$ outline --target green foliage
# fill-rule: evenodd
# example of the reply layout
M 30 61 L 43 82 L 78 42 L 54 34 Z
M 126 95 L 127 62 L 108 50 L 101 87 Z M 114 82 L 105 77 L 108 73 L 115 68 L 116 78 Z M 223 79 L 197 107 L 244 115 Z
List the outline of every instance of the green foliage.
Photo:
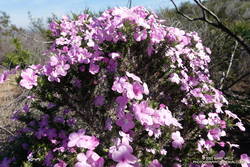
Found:
M 242 37 L 249 42 L 250 42 L 250 22 L 242 21 L 239 21 L 235 22 L 235 23 L 232 28 L 235 33 L 240 35 Z
M 23 49 L 22 45 L 19 39 L 15 38 L 12 40 L 12 44 L 15 46 L 15 50 L 6 54 L 5 57 L 4 62 L 3 60 L 3 65 L 8 67 L 13 68 L 18 65 L 22 68 L 24 68 L 28 65 L 32 63 L 30 60 L 31 60 L 32 55 L 28 51 Z

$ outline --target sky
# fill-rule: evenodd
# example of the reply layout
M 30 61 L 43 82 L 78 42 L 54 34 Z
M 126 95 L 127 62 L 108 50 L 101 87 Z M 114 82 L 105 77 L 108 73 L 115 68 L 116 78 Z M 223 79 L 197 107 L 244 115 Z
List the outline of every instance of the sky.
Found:
M 69 14 L 72 12 L 76 13 L 80 13 L 82 11 L 87 8 L 91 9 L 93 11 L 98 11 L 106 9 L 108 7 L 127 6 L 129 0 L 0 0 L 0 11 L 4 11 L 10 16 L 12 24 L 14 24 L 20 27 L 27 28 L 30 21 L 28 16 L 28 12 L 30 12 L 33 18 L 42 18 L 45 22 L 46 18 L 52 15 L 52 13 L 60 17 L 64 15 Z M 165 7 L 171 8 L 173 7 L 170 0 L 132 0 L 132 6 L 144 6 L 149 9 L 156 10 L 162 8 L 167 8 Z M 188 0 L 175 0 L 177 4 Z

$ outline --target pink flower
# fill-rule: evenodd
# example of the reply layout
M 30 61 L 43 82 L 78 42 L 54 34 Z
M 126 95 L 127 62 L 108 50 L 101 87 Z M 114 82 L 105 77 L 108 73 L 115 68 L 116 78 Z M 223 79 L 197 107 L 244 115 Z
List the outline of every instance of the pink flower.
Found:
M 139 121 L 140 121 L 142 125 L 153 125 L 154 121 L 153 123 L 153 117 L 152 117 L 154 110 L 151 110 L 148 106 L 147 102 L 144 101 L 139 104 L 133 104 L 133 106 L 132 106 L 134 114 L 135 114 L 135 118 Z
M 56 39 L 56 44 L 59 45 L 64 45 L 69 44 L 70 41 L 66 38 L 62 37 Z
M 132 156 L 133 149 L 129 144 L 129 142 L 132 142 L 132 139 L 129 134 L 123 133 L 125 132 L 120 131 L 119 133 L 122 138 L 122 140 L 119 138 L 118 137 L 115 141 L 115 146 L 110 147 L 109 149 L 110 157 L 115 161 L 119 163 L 115 166 L 118 167 L 133 167 L 136 165 L 137 159 L 133 154 Z
M 55 78 L 59 76 L 66 76 L 67 75 L 67 71 L 70 67 L 70 65 L 68 64 L 62 63 L 56 66 L 55 65 L 55 70 L 56 71 L 52 72 L 52 76 L 53 74 Z
M 208 139 L 213 141 L 214 140 L 220 140 L 220 136 L 221 137 L 226 135 L 225 131 L 222 130 L 218 128 L 214 128 L 214 129 L 209 130 L 208 135 L 207 134 Z
M 32 86 L 37 86 L 37 79 L 38 77 L 34 71 L 35 70 L 33 70 L 30 68 L 29 68 L 25 70 L 21 73 L 22 80 L 21 78 L 20 85 L 26 88 L 27 89 L 31 89 L 34 87 Z
M 153 153 L 151 154 L 156 154 L 156 149 L 152 148 L 151 149 L 147 148 L 146 147 L 146 152 Z
M 143 86 L 144 94 L 148 95 L 149 94 L 149 90 L 147 84 L 145 83 L 143 83 Z
M 128 132 L 129 130 L 134 128 L 135 125 L 133 121 L 133 117 L 131 113 L 126 113 L 128 114 L 124 114 L 122 118 L 121 116 L 116 122 L 117 125 L 121 127 L 124 132 Z
M 242 154 L 240 158 L 240 162 L 242 167 L 250 167 L 250 157 L 246 154 Z
M 91 167 L 91 165 L 87 162 L 87 158 L 85 154 L 83 153 L 79 153 L 77 156 L 77 158 L 78 162 L 73 166 L 76 167 Z
M 154 160 L 150 163 L 148 167 L 163 167 L 156 158 L 155 160 Z
M 169 111 L 168 107 L 164 107 L 166 108 L 162 108 L 158 110 L 155 110 L 154 115 L 153 113 L 153 117 L 154 123 L 164 126 L 164 125 L 168 126 L 172 125 L 176 126 L 180 128 L 182 128 L 181 124 L 179 123 L 177 119 L 173 117 L 171 111 Z
M 245 128 L 241 121 L 239 122 L 238 123 L 237 121 L 236 126 L 238 126 L 241 131 L 245 131 Z
M 96 137 L 92 136 L 89 136 L 85 135 L 85 130 L 80 129 L 77 133 L 75 132 L 70 134 L 69 137 L 68 147 L 72 147 L 76 146 L 81 148 L 85 148 L 88 149 L 93 150 L 99 145 L 99 141 Z
M 176 73 L 172 73 L 174 74 L 171 74 L 169 79 L 170 81 L 175 83 L 178 84 L 180 83 L 180 79 L 178 75 Z
M 138 100 L 141 100 L 143 98 L 144 88 L 142 85 L 136 82 L 137 83 L 133 83 L 133 90 L 134 98 Z M 128 91 L 130 91 L 129 89 Z
M 60 161 L 53 166 L 56 167 L 67 167 L 67 165 L 64 161 L 60 160 L 58 160 Z
M 181 164 L 177 163 L 174 163 L 172 167 L 182 167 Z
M 113 160 L 117 162 L 118 162 L 117 167 L 133 166 L 130 164 L 135 164 L 137 160 L 137 159 L 134 155 L 130 154 L 134 151 L 133 150 L 131 146 L 123 145 L 123 144 L 119 146 L 118 145 L 117 149 L 114 150 L 111 154 Z
M 116 59 L 121 57 L 120 54 L 120 53 L 113 52 L 109 54 L 109 57 L 113 58 L 111 59 Z
M 161 155 L 166 155 L 167 153 L 168 152 L 164 149 L 161 149 L 160 152 Z
M 213 141 L 207 140 L 205 141 L 204 139 L 200 139 L 198 142 L 198 146 L 197 150 L 202 153 L 203 153 L 203 147 L 207 149 L 209 151 L 214 145 L 215 147 L 215 143 Z
M 140 41 L 147 39 L 147 32 L 144 28 L 142 31 L 135 32 L 134 35 L 134 39 L 139 42 Z
M 174 132 L 172 133 L 171 138 L 173 139 L 172 146 L 175 148 L 180 148 L 181 150 L 183 143 L 184 145 L 184 140 L 181 136 L 179 131 Z
M 138 83 L 142 83 L 141 79 L 137 76 L 131 73 L 127 72 L 126 71 L 126 75 L 131 78 L 135 81 L 140 82 Z
M 223 111 L 227 114 L 226 115 L 232 118 L 237 119 L 240 121 L 239 117 L 235 114 L 228 110 Z
M 101 157 L 96 153 L 91 150 L 90 150 L 88 151 L 87 151 L 86 155 L 88 159 L 87 161 L 91 166 L 92 167 L 103 167 L 104 165 L 104 159 Z
M 149 90 L 148 89 L 147 84 L 144 83 L 143 85 L 141 84 L 142 82 L 140 78 L 133 74 L 128 72 L 126 72 L 126 74 L 129 78 L 133 78 L 132 79 L 137 82 L 133 82 L 133 84 L 131 84 L 127 81 L 128 79 L 127 77 L 123 77 L 119 78 L 117 77 L 113 84 L 112 89 L 113 91 L 117 91 L 119 93 L 123 93 L 123 95 L 130 99 L 134 99 L 141 100 L 143 98 L 143 94 L 149 94 Z
M 201 128 L 203 128 L 208 124 L 208 120 L 206 119 L 206 115 L 203 114 L 205 113 L 201 113 L 198 115 L 193 115 L 193 119 L 195 120 L 197 124 L 199 124 Z
M 124 77 L 119 78 L 117 77 L 114 82 L 112 88 L 113 91 L 117 91 L 119 93 L 123 93 L 126 82 L 126 78 Z
M 5 71 L 1 74 L 0 75 L 0 84 L 4 83 L 7 79 L 10 73 L 9 71 Z
M 133 141 L 132 137 L 128 134 L 123 132 L 124 131 L 119 131 L 119 134 L 122 138 L 121 143 L 126 145 L 130 145 L 128 144 Z

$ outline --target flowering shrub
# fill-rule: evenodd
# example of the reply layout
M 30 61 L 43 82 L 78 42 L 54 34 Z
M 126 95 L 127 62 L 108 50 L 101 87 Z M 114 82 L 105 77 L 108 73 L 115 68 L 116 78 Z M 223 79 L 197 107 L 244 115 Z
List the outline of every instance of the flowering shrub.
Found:
M 221 92 L 214 87 L 209 75 L 208 64 L 210 60 L 210 50 L 202 45 L 202 41 L 195 32 L 188 33 L 176 28 L 164 26 L 154 13 L 148 11 L 142 7 L 136 7 L 131 9 L 123 8 L 108 9 L 95 19 L 84 13 L 73 19 L 66 17 L 49 24 L 54 41 L 48 53 L 49 61 L 44 65 L 33 65 L 22 71 L 19 84 L 23 87 L 31 90 L 30 103 L 26 104 L 23 109 L 14 112 L 13 118 L 26 124 L 11 140 L 11 147 L 5 153 L 0 166 L 45 166 L 64 167 L 68 166 L 81 167 L 100 167 L 104 166 L 119 167 L 145 166 L 150 167 L 177 166 L 213 166 L 213 164 L 203 163 L 205 164 L 195 163 L 205 157 L 234 158 L 233 152 L 239 145 L 232 144 L 226 135 L 230 128 L 238 127 L 241 131 L 245 130 L 239 118 L 227 109 L 227 101 Z M 248 155 L 244 154 L 239 162 L 246 166 L 249 161 Z M 230 166 L 225 163 L 220 166 Z M 1 78 L 6 78 L 5 74 Z

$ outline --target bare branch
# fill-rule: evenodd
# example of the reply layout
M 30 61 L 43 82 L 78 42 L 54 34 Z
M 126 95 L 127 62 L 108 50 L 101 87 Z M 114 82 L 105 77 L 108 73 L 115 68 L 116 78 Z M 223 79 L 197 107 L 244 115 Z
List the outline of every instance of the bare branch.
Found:
M 195 21 L 199 20 L 207 23 L 218 29 L 222 30 L 221 31 L 226 33 L 237 41 L 247 52 L 250 56 L 250 46 L 246 43 L 245 42 L 241 36 L 239 36 L 233 32 L 225 25 L 222 22 L 215 13 L 202 4 L 200 0 L 194 0 L 194 1 L 202 11 L 203 16 L 201 17 L 193 18 L 187 15 L 180 11 L 174 1 L 175 0 L 170 0 L 174 6 L 176 10 L 177 14 L 178 13 L 190 21 Z M 216 22 L 214 22 L 208 19 L 207 14 L 213 18 Z
M 0 126 L 0 129 L 4 131 L 13 136 L 15 135 L 10 131 L 4 127 Z
M 207 13 L 206 12 L 210 15 L 216 20 L 218 24 L 221 23 L 221 22 L 217 15 L 214 13 L 201 3 L 201 1 L 195 0 L 194 0 L 198 6 L 202 9 L 203 13 Z
M 185 14 L 181 12 L 175 3 L 174 0 L 170 0 L 173 4 L 175 8 L 177 13 L 178 13 L 190 21 L 203 20 L 203 18 L 202 17 L 192 18 Z
M 50 44 L 54 42 L 52 41 L 42 41 L 35 38 L 33 38 L 29 35 L 24 32 L 20 32 L 21 35 L 26 38 L 29 39 L 33 40 L 35 42 L 46 44 Z
M 230 61 L 226 75 L 226 76 L 225 80 L 227 78 L 231 69 L 232 64 L 236 50 L 238 46 L 238 42 L 236 40 L 235 45 L 235 46 L 231 56 Z

